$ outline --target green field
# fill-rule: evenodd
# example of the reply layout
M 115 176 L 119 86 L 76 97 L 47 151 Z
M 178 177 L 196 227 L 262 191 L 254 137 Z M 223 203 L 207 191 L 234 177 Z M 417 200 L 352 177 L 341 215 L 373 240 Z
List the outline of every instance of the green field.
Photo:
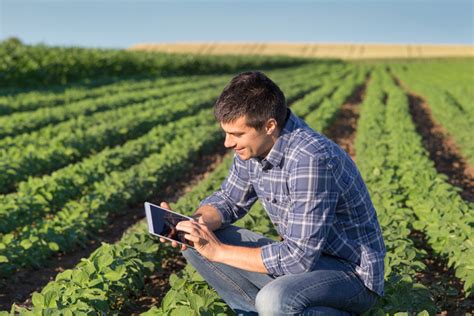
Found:
M 153 277 L 164 272 L 162 264 L 168 258 L 179 259 L 181 253 L 149 236 L 144 220 L 138 220 L 114 243 L 103 242 L 100 236 L 114 219 L 137 211 L 143 218 L 142 203 L 189 180 L 189 173 L 204 165 L 204 157 L 220 157 L 197 183 L 192 183 L 171 207 L 190 215 L 203 198 L 218 188 L 226 175 L 232 158 L 231 153 L 222 154 L 224 134 L 212 115 L 212 106 L 224 87 L 235 74 L 247 70 L 261 70 L 280 86 L 291 109 L 314 129 L 348 146 L 369 188 L 383 233 L 387 251 L 385 266 L 385 296 L 369 314 L 432 315 L 437 313 L 464 314 L 474 310 L 474 140 L 474 59 L 410 59 L 366 61 L 350 61 L 286 57 L 212 56 L 37 46 L 26 46 L 14 41 L 0 43 L 0 54 L 5 62 L 0 65 L 0 291 L 3 314 L 48 315 L 113 315 L 118 314 L 175 315 L 232 315 L 232 311 L 190 266 L 165 276 L 170 287 L 143 310 L 139 298 L 153 296 Z M 89 253 L 71 268 L 61 269 L 52 281 L 43 283 L 40 290 L 15 296 L 9 293 L 22 274 L 38 280 L 48 267 L 58 265 L 57 260 L 88 249 Z M 258 202 L 248 215 L 236 223 L 272 238 L 278 237 L 263 207 Z M 343 133 L 349 123 L 343 117 L 352 114 L 352 136 Z

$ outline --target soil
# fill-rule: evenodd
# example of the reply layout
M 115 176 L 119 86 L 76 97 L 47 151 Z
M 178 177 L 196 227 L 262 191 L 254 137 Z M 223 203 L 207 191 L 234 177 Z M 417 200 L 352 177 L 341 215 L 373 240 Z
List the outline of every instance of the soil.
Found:
M 433 250 L 429 247 L 424 234 L 418 231 L 413 231 L 410 237 L 415 242 L 415 246 L 425 250 L 427 254 L 422 260 L 427 267 L 424 272 L 416 274 L 416 280 L 430 289 L 436 306 L 442 311 L 439 315 L 456 315 L 474 312 L 474 299 L 471 298 L 465 299 L 461 281 L 455 277 L 453 269 L 447 267 L 447 261 L 433 254 Z M 358 88 L 342 107 L 331 127 L 327 129 L 325 134 L 343 148 L 351 157 L 355 161 L 356 155 L 354 147 L 354 142 L 356 135 L 357 125 L 357 121 L 359 117 L 359 106 L 364 98 L 365 92 L 368 82 L 367 80 L 366 84 Z
M 331 139 L 344 149 L 351 157 L 355 161 L 356 152 L 355 151 L 354 144 L 356 133 L 357 123 L 359 116 L 359 105 L 362 101 L 364 97 L 368 81 L 363 85 L 359 86 L 341 107 L 341 109 L 333 123 L 325 132 L 325 135 Z
M 427 268 L 422 272 L 416 274 L 416 280 L 428 287 L 436 305 L 440 310 L 439 315 L 457 315 L 474 314 L 474 298 L 465 298 L 462 282 L 456 277 L 453 269 L 448 267 L 448 263 L 445 259 L 435 255 L 431 247 L 429 247 L 424 233 L 415 230 L 411 233 L 410 237 L 414 242 L 416 248 L 426 250 L 426 255 L 421 259 Z
M 409 99 L 410 112 L 416 127 L 417 132 L 422 136 L 424 148 L 429 152 L 430 159 L 434 162 L 437 172 L 446 175 L 450 184 L 461 189 L 460 195 L 465 201 L 474 202 L 474 166 L 470 166 L 466 159 L 461 154 L 458 147 L 443 127 L 434 120 L 429 106 L 424 98 L 412 92 L 402 83 L 396 78 L 394 78 L 396 83 L 405 90 Z
M 447 133 L 445 129 L 433 119 L 430 108 L 425 99 L 409 90 L 398 78 L 394 77 L 396 84 L 405 90 L 409 100 L 410 112 L 418 134 L 422 136 L 424 149 L 429 152 L 430 158 L 434 163 L 437 172 L 447 175 L 449 183 L 461 189 L 460 195 L 464 199 L 472 202 L 474 197 L 474 170 L 461 155 L 458 148 L 453 140 Z M 416 247 L 426 251 L 426 255 L 421 259 L 427 268 L 416 275 L 416 280 L 429 288 L 437 307 L 441 310 L 440 315 L 452 315 L 470 313 L 474 313 L 474 298 L 465 298 L 462 282 L 456 277 L 453 269 L 448 267 L 447 260 L 435 254 L 429 244 L 424 233 L 419 231 L 412 231 L 410 237 L 414 242 Z
M 149 310 L 154 306 L 160 306 L 163 298 L 170 289 L 169 278 L 171 274 L 176 273 L 183 269 L 187 263 L 185 259 L 180 255 L 163 261 L 162 266 L 162 271 L 154 273 L 145 283 L 145 290 L 138 300 L 134 301 L 132 305 L 121 311 L 121 314 L 126 315 L 138 315 Z
M 94 251 L 101 246 L 101 242 L 114 243 L 119 241 L 125 231 L 144 217 L 144 213 L 143 204 L 132 206 L 125 214 L 112 217 L 107 226 L 99 231 L 95 239 L 86 244 L 85 248 L 77 249 L 66 254 L 61 253 L 52 257 L 48 266 L 37 269 L 30 269 L 20 271 L 7 280 L 0 280 L 0 310 L 10 310 L 11 305 L 15 302 L 18 306 L 27 307 L 32 307 L 31 294 L 35 291 L 40 291 L 48 282 L 53 280 L 57 274 L 67 269 L 73 268 L 82 258 L 87 257 Z M 157 204 L 164 200 L 170 203 L 175 202 L 216 168 L 222 161 L 226 151 L 223 146 L 219 146 L 215 153 L 209 155 L 205 155 L 198 159 L 194 168 L 182 176 L 182 181 L 168 185 L 162 192 L 149 200 L 151 202 Z M 175 270 L 171 269 L 170 271 L 164 271 L 161 276 L 156 274 L 151 281 L 157 284 L 166 283 L 170 273 Z M 183 259 L 178 257 L 164 262 L 166 267 L 180 267 Z

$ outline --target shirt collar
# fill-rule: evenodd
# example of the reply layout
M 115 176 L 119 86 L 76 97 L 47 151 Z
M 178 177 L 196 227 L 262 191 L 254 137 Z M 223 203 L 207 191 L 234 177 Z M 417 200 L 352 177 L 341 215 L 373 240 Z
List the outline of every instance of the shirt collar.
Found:
M 291 137 L 291 133 L 295 130 L 305 125 L 298 117 L 294 115 L 290 109 L 288 109 L 286 122 L 270 152 L 268 154 L 264 159 L 258 157 L 257 160 L 263 165 L 263 169 L 267 169 L 271 166 L 280 166 L 286 149 L 288 147 L 289 141 Z

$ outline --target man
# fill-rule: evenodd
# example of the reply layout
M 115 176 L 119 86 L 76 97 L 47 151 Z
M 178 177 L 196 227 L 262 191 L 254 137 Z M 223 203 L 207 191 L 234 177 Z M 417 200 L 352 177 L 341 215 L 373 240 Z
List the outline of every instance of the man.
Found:
M 287 108 L 284 95 L 277 85 L 261 72 L 244 72 L 235 77 L 225 88 L 215 104 L 214 113 L 226 135 L 224 146 L 235 150 L 233 163 L 221 189 L 202 201 L 194 215 L 199 220 L 178 222 L 177 229 L 185 232 L 185 238 L 194 242 L 195 249 L 182 247 L 183 255 L 238 315 L 346 315 L 368 311 L 383 293 L 383 285 L 385 248 L 374 208 L 364 182 L 353 161 L 339 146 L 310 128 Z M 247 213 L 258 197 L 283 240 L 276 242 L 251 231 L 230 225 Z M 169 207 L 164 201 L 162 207 Z

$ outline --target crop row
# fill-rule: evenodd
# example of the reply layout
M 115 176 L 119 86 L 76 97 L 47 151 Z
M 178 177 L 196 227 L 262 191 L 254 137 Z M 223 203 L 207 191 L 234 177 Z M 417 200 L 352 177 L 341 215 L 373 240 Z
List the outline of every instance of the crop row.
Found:
M 80 195 L 87 194 L 90 186 L 111 171 L 121 170 L 126 168 L 151 152 L 158 150 L 166 142 L 170 140 L 175 131 L 186 127 L 190 120 L 188 119 L 182 124 L 171 123 L 165 126 L 157 126 L 145 135 L 133 140 L 128 141 L 125 145 L 112 148 L 106 148 L 96 155 L 91 156 L 78 163 L 67 166 L 52 173 L 39 178 L 29 178 L 27 182 L 20 183 L 17 192 L 0 196 L 0 233 L 7 233 L 17 227 L 33 222 L 45 214 L 54 213 L 68 201 Z M 288 89 L 288 97 L 292 100 L 309 89 L 299 83 Z
M 105 83 L 99 86 L 72 86 L 60 87 L 43 91 L 38 90 L 21 93 L 14 95 L 0 96 L 0 116 L 18 112 L 32 111 L 41 108 L 51 108 L 88 99 L 92 99 L 112 94 L 145 90 L 185 83 L 186 82 L 209 81 L 210 76 L 177 76 L 173 77 L 164 77 L 156 79 L 146 78 L 139 78 L 126 80 L 122 80 L 110 83 Z M 303 75 L 310 69 L 314 68 L 309 64 L 271 72 L 280 74 L 283 76 L 298 76 Z M 339 66 L 322 63 L 317 67 L 320 73 Z
M 445 85 L 449 85 L 449 77 L 443 79 L 443 85 L 439 82 L 431 83 L 429 77 L 420 70 L 416 71 L 403 70 L 396 67 L 392 67 L 393 72 L 402 82 L 408 86 L 410 90 L 426 98 L 435 121 L 440 123 L 454 139 L 463 155 L 474 165 L 474 143 L 471 138 L 474 133 L 474 108 L 472 98 L 473 96 L 471 92 L 471 97 L 464 98 L 462 102 L 457 100 L 462 96 L 468 96 L 467 90 L 472 89 L 474 80 L 466 80 L 466 83 L 470 84 L 470 88 L 467 88 L 461 93 L 456 96 L 448 91 Z
M 211 87 L 217 84 L 222 83 L 223 77 L 217 77 L 202 81 L 188 81 L 178 84 L 153 87 L 145 90 L 135 91 L 122 91 L 109 95 L 98 97 L 94 99 L 88 99 L 75 102 L 52 108 L 51 107 L 41 108 L 31 112 L 25 112 L 15 113 L 8 116 L 0 117 L 0 138 L 8 136 L 14 136 L 23 133 L 30 132 L 51 124 L 56 124 L 78 116 L 89 116 L 96 113 L 111 110 L 115 110 L 132 106 L 148 100 L 164 98 L 169 95 L 178 95 L 184 92 Z
M 206 312 L 212 314 L 227 313 L 225 306 L 220 298 L 200 277 L 189 264 L 186 268 L 177 275 L 171 275 L 170 280 L 171 289 L 164 297 L 160 307 L 154 307 L 141 315 L 172 315 L 176 314 L 199 315 Z M 235 223 L 235 225 L 246 228 L 276 240 L 278 235 L 266 212 L 260 203 L 256 203 L 247 215 Z M 364 82 L 367 69 L 363 68 L 355 72 L 355 75 L 350 75 L 345 80 L 346 84 L 337 89 L 335 93 L 331 88 L 321 88 L 322 91 L 326 91 L 328 99 L 334 102 L 340 101 L 341 105 L 354 91 L 358 86 Z M 293 105 L 292 108 L 301 109 L 295 111 L 302 111 L 303 107 L 307 107 L 314 110 L 307 110 L 308 113 L 318 112 L 322 105 L 321 100 L 321 94 L 310 93 L 301 100 Z M 334 118 L 324 114 L 317 122 L 318 126 L 323 130 L 329 127 Z M 198 205 L 200 201 L 192 201 L 195 205 L 188 205 L 191 207 Z M 332 81 L 328 81 L 326 84 L 331 87 Z M 222 174 L 222 181 L 227 174 Z M 199 297 L 205 294 L 204 300 Z M 306 122 L 311 125 L 311 121 Z M 218 189 L 217 185 L 214 190 Z M 325 114 L 327 110 L 323 110 Z
M 456 101 L 456 105 L 466 112 L 471 114 L 471 118 L 474 113 L 474 105 L 472 101 L 474 97 L 474 91 L 472 88 L 474 84 L 474 78 L 472 74 L 474 71 L 474 65 L 471 60 L 452 60 L 448 63 L 430 62 L 422 62 L 406 64 L 400 64 L 396 63 L 389 68 L 398 72 L 402 72 L 406 75 L 422 82 L 427 85 L 435 87 L 446 92 L 448 96 L 452 96 Z
M 403 191 L 403 196 L 407 206 L 413 209 L 417 219 L 413 224 L 414 228 L 425 232 L 430 245 L 436 253 L 448 259 L 448 265 L 454 268 L 457 277 L 463 281 L 466 295 L 474 294 L 474 211 L 474 204 L 463 200 L 459 194 L 459 190 L 448 183 L 445 175 L 438 174 L 435 167 L 423 145 L 421 136 L 417 132 L 409 111 L 409 101 L 404 91 L 391 80 L 386 80 L 385 87 L 389 98 L 387 105 L 387 122 L 388 140 L 390 147 L 389 159 L 396 163 L 396 176 Z
M 61 228 L 61 220 L 65 217 L 61 215 L 69 209 L 73 209 L 77 206 L 75 201 L 69 201 L 64 205 L 62 210 L 58 214 L 51 218 L 47 217 L 39 221 L 32 226 L 28 225 L 20 229 L 14 234 L 10 233 L 3 236 L 3 252 L 5 257 L 4 261 L 8 260 L 9 264 L 5 263 L 1 271 L 5 271 L 2 275 L 6 276 L 11 271 L 23 267 L 39 265 L 42 261 L 41 258 L 47 258 L 51 252 L 60 250 L 63 251 L 67 250 L 72 242 L 77 240 L 80 232 L 74 230 L 67 222 Z M 44 202 L 51 202 L 48 200 L 56 197 L 49 191 L 45 201 L 44 196 L 40 196 L 37 200 L 42 201 L 43 205 L 36 208 L 41 215 L 41 209 L 45 206 Z M 100 188 L 109 180 L 110 176 L 108 176 L 102 181 L 98 181 L 93 184 L 95 189 Z M 85 218 L 83 223 L 77 227 L 79 229 L 93 225 L 93 221 L 89 224 Z M 207 115 L 207 125 L 209 125 L 209 120 L 212 116 L 210 110 L 199 116 Z M 96 193 L 87 191 L 85 193 L 79 191 L 87 197 L 95 196 Z M 289 95 L 296 94 L 301 87 L 295 86 Z M 97 203 L 100 205 L 104 202 L 102 199 L 100 201 L 88 202 L 92 204 Z M 129 194 L 127 189 L 124 189 L 123 197 Z M 57 201 L 63 204 L 67 201 L 67 198 Z M 187 127 L 188 133 L 192 133 L 192 128 Z M 69 230 L 67 234 L 62 233 L 68 227 Z M 28 212 L 28 207 L 23 207 L 24 212 Z M 212 139 L 214 134 L 207 131 Z M 60 237 L 60 235 L 67 235 L 67 238 Z M 114 171 L 117 177 L 120 172 Z M 127 174 L 129 170 L 121 172 Z M 72 194 L 79 194 L 74 190 Z M 40 180 L 39 184 L 45 186 Z M 14 201 L 11 207 L 15 207 Z M 51 233 L 56 230 L 59 233 Z M 35 257 L 34 262 L 30 259 Z M 80 209 L 83 205 L 79 203 Z M 63 178 L 65 182 L 68 179 Z
M 259 216 L 257 217 L 250 214 L 240 221 L 249 228 L 253 228 L 258 227 L 256 228 L 264 233 L 271 232 L 271 224 L 269 224 L 268 217 L 264 216 Z M 114 295 L 109 293 L 103 298 L 108 303 L 100 306 L 108 306 L 109 309 L 112 306 L 116 306 L 113 302 Z M 211 191 L 216 189 L 225 175 L 224 174 L 219 177 L 221 178 L 218 182 L 214 181 L 211 181 L 213 188 L 207 188 L 208 192 L 207 193 L 208 195 Z M 188 201 L 187 207 L 192 209 L 198 204 L 199 200 L 195 198 L 192 202 Z M 68 289 L 69 287 L 68 294 L 72 291 L 70 287 L 75 286 L 69 282 L 72 280 L 66 281 L 62 281 L 62 278 L 60 283 L 64 282 L 68 282 Z M 183 205 L 182 207 L 179 207 L 180 211 L 183 211 L 187 208 Z M 201 183 L 200 186 L 206 187 L 210 186 L 203 183 Z M 79 295 L 72 299 L 75 300 L 80 300 Z M 125 293 L 129 293 L 129 291 L 135 292 L 136 291 L 132 288 Z M 61 295 L 59 295 L 59 300 L 66 299 L 66 297 L 61 298 Z M 206 195 L 201 193 L 200 200 Z M 227 168 L 223 168 L 221 172 L 226 172 Z M 144 230 L 142 234 L 147 235 L 146 230 Z M 97 282 L 97 280 L 92 280 L 91 278 L 91 282 Z M 45 287 L 43 293 L 47 292 Z M 143 240 L 143 235 L 140 239 L 138 240 Z M 113 299 L 111 300 L 105 299 L 107 298 L 105 297 Z M 76 284 L 75 288 L 77 289 L 78 285 Z M 64 304 L 66 305 L 70 307 L 70 304 Z M 36 305 L 35 306 L 39 307 L 42 305 Z M 95 273 L 94 276 L 97 276 L 97 273 Z M 66 292 L 66 289 L 61 290 Z M 299 103 L 296 101 L 295 105 Z M 99 279 L 103 279 L 100 276 Z M 129 277 L 134 277 L 129 275 Z M 40 301 L 42 299 L 37 299 Z M 37 295 L 34 297 L 38 297 Z
M 210 105 L 217 96 L 217 88 L 210 88 L 197 92 L 191 91 L 179 96 L 172 96 L 158 100 L 153 100 L 131 107 L 114 110 L 110 113 L 99 113 L 93 117 L 79 117 L 69 124 L 69 130 L 54 127 L 48 128 L 47 134 L 53 130 L 59 132 L 56 136 L 40 140 L 36 143 L 29 144 L 23 147 L 20 145 L 0 151 L 0 186 L 2 194 L 13 191 L 17 183 L 24 180 L 30 176 L 46 174 L 83 158 L 108 146 L 115 146 L 127 140 L 141 136 L 157 125 L 172 121 L 184 116 L 193 114 L 205 107 Z M 94 120 L 100 122 L 98 126 L 87 123 Z M 77 125 L 84 125 L 90 127 L 81 130 Z M 36 137 L 43 137 L 43 133 L 39 133 Z
M 5 41 L 0 43 L 0 55 L 2 59 L 0 66 L 0 86 L 5 88 L 34 87 L 58 84 L 62 85 L 74 82 L 85 82 L 107 78 L 122 78 L 140 76 L 159 76 L 199 74 L 231 73 L 247 69 L 261 69 L 290 67 L 307 63 L 307 59 L 279 56 L 201 56 L 185 54 L 170 54 L 151 52 L 144 52 L 109 49 L 90 49 L 74 47 L 50 47 L 43 45 L 25 45 L 14 39 Z M 327 61 L 335 64 L 339 61 Z
M 339 112 L 342 104 L 348 100 L 359 88 L 365 84 L 367 77 L 368 69 L 365 67 L 361 67 L 354 72 L 345 79 L 329 97 L 325 97 L 317 109 L 308 114 L 305 118 L 306 122 L 316 131 L 322 132 L 331 125 L 336 116 Z
M 121 107 L 132 105 L 151 99 L 155 99 L 164 97 L 168 95 L 178 94 L 193 89 L 203 89 L 204 87 L 223 83 L 224 76 L 216 76 L 212 77 L 206 76 L 195 76 L 186 79 L 182 78 L 173 78 L 168 80 L 154 81 L 149 80 L 130 85 L 118 84 L 112 85 L 112 89 L 107 86 L 89 90 L 87 95 L 89 98 L 81 98 L 75 102 L 71 102 L 58 106 L 53 107 L 46 104 L 34 111 L 22 112 L 12 114 L 8 116 L 0 117 L 0 138 L 7 136 L 13 136 L 22 133 L 33 131 L 50 124 L 55 124 L 80 115 L 88 116 L 98 112 L 117 109 Z M 289 74 L 294 77 L 303 71 L 309 69 L 306 65 L 297 70 L 289 71 L 282 71 L 276 72 L 274 77 L 278 78 Z M 95 95 L 94 100 L 90 98 Z M 152 85 L 153 81 L 157 84 Z M 78 95 L 85 94 L 83 92 Z
M 186 117 L 173 122 L 155 127 L 146 134 L 136 139 L 129 141 L 122 145 L 111 148 L 106 148 L 98 154 L 91 156 L 78 163 L 69 165 L 43 177 L 29 178 L 28 182 L 20 184 L 18 192 L 0 196 L 0 232 L 4 234 L 24 225 L 30 224 L 38 220 L 46 214 L 53 214 L 59 210 L 69 201 L 87 193 L 93 184 L 102 179 L 111 172 L 125 170 L 151 154 L 160 151 L 165 144 L 171 141 L 184 130 L 193 128 L 202 123 L 212 124 L 212 114 L 207 110 L 203 110 L 208 117 L 207 123 L 203 116 L 198 113 L 196 116 Z
M 179 84 L 188 81 L 195 81 L 200 76 L 190 76 L 186 77 L 175 77 L 152 79 L 145 79 L 123 80 L 116 82 L 105 84 L 98 87 L 84 87 L 76 86 L 64 87 L 43 91 L 38 90 L 10 95 L 0 96 L 0 116 L 18 112 L 33 111 L 42 108 L 51 108 L 88 99 L 92 99 L 116 93 L 129 92 L 161 87 L 169 85 Z
M 0 151 L 0 179 L 0 192 L 4 193 L 11 192 L 17 187 L 28 177 L 48 173 L 83 158 L 108 146 L 115 146 L 126 140 L 141 136 L 154 126 L 195 112 L 207 104 L 211 103 L 217 96 L 218 91 L 217 87 L 196 91 L 190 90 L 178 95 L 169 96 L 158 100 L 153 100 L 119 109 L 103 112 L 87 117 L 81 117 L 53 126 L 49 126 L 31 134 L 4 139 L 0 144 L 4 149 Z M 326 70 L 310 71 L 303 69 L 307 72 L 295 81 L 284 81 L 289 91 L 288 100 L 291 101 L 315 86 L 313 80 L 319 75 L 323 75 Z M 195 89 L 202 88 L 202 84 L 196 84 Z M 204 98 L 205 102 L 198 103 Z
M 357 129 L 355 144 L 357 159 L 357 164 L 370 192 L 382 231 L 387 251 L 385 261 L 385 296 L 372 311 L 376 312 L 392 314 L 403 311 L 410 313 L 416 313 L 425 310 L 434 312 L 435 308 L 428 290 L 414 279 L 415 274 L 424 270 L 425 265 L 420 261 L 424 254 L 421 250 L 417 249 L 410 238 L 411 224 L 414 219 L 413 210 L 404 203 L 403 194 L 396 171 L 399 162 L 390 159 L 390 147 L 386 122 L 389 115 L 387 111 L 388 104 L 383 82 L 388 80 L 386 73 L 379 69 L 372 72 L 371 80 L 364 100 L 361 106 Z
M 163 260 L 177 255 L 178 251 L 160 243 L 148 233 L 146 221 L 142 220 L 127 231 L 122 237 L 120 241 L 112 245 L 104 243 L 87 258 L 83 259 L 76 267 L 60 273 L 39 293 L 34 293 L 32 302 L 34 306 L 31 315 L 40 314 L 49 309 L 51 315 L 88 315 L 92 313 L 101 313 L 112 314 L 125 308 L 133 301 L 140 297 L 144 288 L 146 277 L 161 270 L 161 264 Z M 171 203 L 171 208 L 184 214 L 191 214 L 200 201 L 219 187 L 226 175 L 232 158 L 228 156 L 220 166 L 175 203 Z M 12 309 L 25 315 L 29 314 L 27 310 L 12 306 Z
M 208 124 L 210 112 L 202 112 L 200 116 L 202 125 L 183 131 L 157 153 L 153 153 L 125 171 L 115 171 L 110 173 L 99 182 L 94 183 L 94 189 L 76 201 L 70 201 L 57 213 L 51 217 L 46 217 L 38 221 L 33 225 L 28 225 L 24 227 L 15 234 L 7 234 L 2 236 L 0 244 L 0 276 L 8 277 L 12 272 L 25 267 L 37 267 L 43 264 L 50 255 L 58 251 L 65 252 L 93 237 L 99 228 L 105 225 L 110 214 L 117 214 L 124 211 L 127 207 L 145 199 L 168 183 L 180 177 L 181 173 L 189 169 L 199 153 L 210 152 L 222 138 L 217 124 Z

